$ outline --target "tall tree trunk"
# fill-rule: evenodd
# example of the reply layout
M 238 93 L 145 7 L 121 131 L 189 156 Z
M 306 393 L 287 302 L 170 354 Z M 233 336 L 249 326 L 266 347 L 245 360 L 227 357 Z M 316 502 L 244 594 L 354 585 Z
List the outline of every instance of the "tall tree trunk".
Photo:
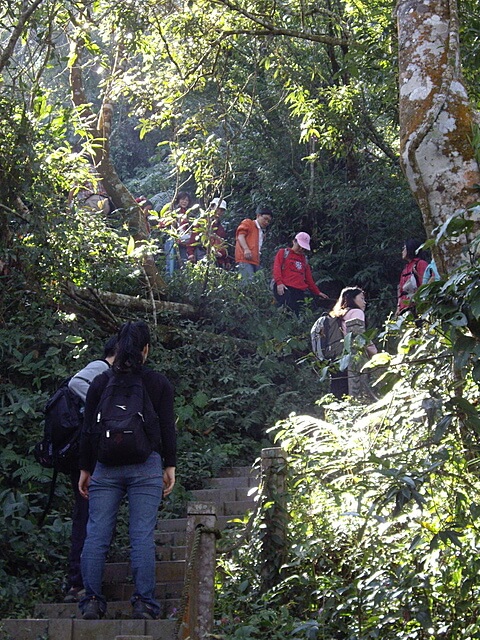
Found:
M 89 105 L 84 86 L 80 58 L 84 45 L 83 39 L 80 37 L 72 41 L 72 49 L 71 54 L 74 60 L 70 70 L 70 85 L 72 100 L 77 109 L 89 137 L 95 141 L 94 150 L 94 166 L 100 176 L 106 192 L 116 207 L 127 212 L 129 230 L 137 245 L 144 243 L 149 238 L 144 213 L 118 175 L 110 155 L 110 139 L 113 115 L 113 106 L 106 91 L 99 114 L 96 116 Z M 153 257 L 146 254 L 143 265 L 150 287 L 156 298 L 167 288 L 165 282 L 158 272 Z
M 470 104 L 461 71 L 459 48 L 459 29 L 456 0 L 398 0 L 397 13 L 399 44 L 400 138 L 401 161 L 409 184 L 419 204 L 428 235 L 455 213 L 464 213 L 474 221 L 474 234 L 478 232 L 480 225 L 479 215 L 467 210 L 479 197 L 474 185 L 480 183 L 480 172 L 470 140 L 476 115 Z M 462 261 L 462 247 L 470 238 L 463 237 L 436 249 L 436 258 L 442 271 L 447 272 Z

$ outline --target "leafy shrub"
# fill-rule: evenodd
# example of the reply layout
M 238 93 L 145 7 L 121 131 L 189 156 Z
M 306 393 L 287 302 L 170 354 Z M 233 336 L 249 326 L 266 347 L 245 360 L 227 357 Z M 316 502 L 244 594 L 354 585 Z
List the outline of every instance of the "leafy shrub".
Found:
M 99 355 L 106 336 L 88 312 L 82 317 L 51 307 L 44 308 L 44 293 L 69 308 L 58 284 L 65 278 L 84 285 L 93 277 L 96 284 L 120 286 L 121 282 L 135 283 L 135 262 L 125 260 L 119 268 L 123 239 L 109 235 L 111 244 L 103 244 L 104 223 L 95 217 L 78 215 L 69 230 L 51 231 L 51 255 L 64 254 L 64 258 L 51 261 L 47 270 L 39 269 L 41 242 L 33 237 L 19 248 L 26 257 L 30 253 L 38 262 L 31 272 L 39 287 L 17 291 L 15 273 L 5 279 L 8 290 L 0 333 L 0 442 L 2 449 L 0 456 L 0 505 L 5 513 L 7 534 L 0 558 L 0 572 L 7 576 L 0 614 L 31 615 L 35 592 L 54 599 L 60 595 L 61 576 L 65 573 L 69 539 L 71 500 L 67 477 L 59 476 L 53 506 L 42 530 L 36 524 L 45 506 L 51 473 L 37 465 L 30 452 L 42 433 L 42 410 L 47 398 L 62 380 Z M 173 315 L 162 317 L 158 332 L 150 315 L 144 314 L 152 329 L 151 366 L 166 374 L 174 384 L 179 446 L 178 487 L 164 507 L 165 517 L 183 513 L 190 489 L 197 488 L 224 465 L 252 463 L 262 446 L 272 444 L 266 430 L 279 418 L 306 405 L 314 408 L 319 386 L 314 370 L 295 364 L 309 349 L 307 335 L 311 317 L 296 319 L 272 306 L 270 294 L 262 281 L 242 290 L 236 275 L 201 265 L 176 276 L 171 295 L 178 300 L 190 299 L 203 310 L 199 319 L 186 321 Z M 119 527 L 111 553 L 113 558 L 124 558 L 127 535 L 126 529 Z M 29 556 L 26 540 L 34 531 L 41 561 Z M 22 596 L 18 605 L 11 607 L 15 594 L 32 593 L 32 597 Z M 168 326 L 172 339 L 162 343 L 164 325 Z M 52 565 L 47 573 L 42 559 L 48 558 Z M 119 322 L 133 317 L 127 310 Z
M 384 339 L 396 346 L 396 352 L 375 357 L 384 370 L 377 383 L 383 394 L 378 402 L 366 406 L 351 399 L 342 402 L 326 397 L 319 403 L 325 412 L 323 421 L 303 413 L 275 425 L 275 439 L 288 455 L 287 536 L 285 547 L 288 557 L 273 587 L 263 590 L 259 563 L 264 535 L 264 519 L 260 511 L 249 543 L 220 562 L 218 616 L 239 621 L 229 626 L 225 638 L 261 637 L 260 613 L 272 607 L 289 611 L 283 637 L 296 638 L 394 639 L 427 638 L 480 638 L 478 595 L 478 524 L 479 512 L 477 384 L 474 379 L 478 358 L 477 342 L 470 330 L 479 314 L 474 303 L 478 268 L 474 265 L 462 269 L 446 281 L 418 292 L 423 323 L 413 323 L 406 317 L 390 324 Z M 427 295 L 435 296 L 435 305 L 429 305 Z

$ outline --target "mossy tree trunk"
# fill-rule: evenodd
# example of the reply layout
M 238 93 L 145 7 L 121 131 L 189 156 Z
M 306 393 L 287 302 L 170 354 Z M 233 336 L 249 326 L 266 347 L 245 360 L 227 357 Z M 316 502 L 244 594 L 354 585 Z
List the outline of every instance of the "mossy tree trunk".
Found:
M 397 13 L 399 44 L 400 139 L 401 160 L 407 179 L 420 207 L 427 234 L 431 236 L 433 229 L 445 223 L 452 214 L 464 213 L 474 222 L 472 236 L 477 234 L 480 227 L 480 215 L 469 208 L 479 199 L 476 184 L 480 183 L 480 171 L 471 142 L 472 134 L 478 118 L 469 101 L 461 69 L 459 45 L 459 26 L 456 0 L 398 0 Z M 462 261 L 462 247 L 471 239 L 464 236 L 440 246 L 435 252 L 439 268 L 446 274 Z
M 148 238 L 148 232 L 144 213 L 118 175 L 110 155 L 110 141 L 114 108 L 107 89 L 98 115 L 93 112 L 84 87 L 81 60 L 81 56 L 84 45 L 84 39 L 80 36 L 71 40 L 71 54 L 72 64 L 70 68 L 70 87 L 72 100 L 77 109 L 88 142 L 92 143 L 88 148 L 92 150 L 94 167 L 101 178 L 105 190 L 117 209 L 123 209 L 127 214 L 129 230 L 137 246 L 145 242 Z M 156 299 L 166 288 L 165 282 L 158 272 L 153 257 L 145 254 L 143 261 L 143 266 L 152 291 Z M 122 58 L 120 50 L 116 59 Z M 113 68 L 112 76 L 118 70 Z

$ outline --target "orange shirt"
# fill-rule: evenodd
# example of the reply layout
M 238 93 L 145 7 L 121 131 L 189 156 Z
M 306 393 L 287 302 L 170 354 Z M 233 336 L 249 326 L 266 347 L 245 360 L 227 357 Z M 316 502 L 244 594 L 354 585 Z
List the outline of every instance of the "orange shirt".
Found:
M 264 233 L 257 224 L 255 220 L 249 219 L 244 219 L 237 228 L 236 233 L 235 256 L 235 262 L 239 263 L 240 262 L 252 264 L 259 266 L 260 264 L 260 233 Z M 252 253 L 252 259 L 245 259 L 244 251 L 239 241 L 239 235 L 244 235 L 247 244 Z

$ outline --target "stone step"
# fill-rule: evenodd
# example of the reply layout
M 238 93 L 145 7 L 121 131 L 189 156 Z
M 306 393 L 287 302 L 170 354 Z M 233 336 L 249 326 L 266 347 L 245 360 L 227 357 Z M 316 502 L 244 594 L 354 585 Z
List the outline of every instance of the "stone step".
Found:
M 180 534 L 179 538 L 175 537 L 178 545 L 178 539 L 182 539 L 182 532 L 183 534 L 183 542 L 185 542 L 185 537 L 187 518 L 175 518 L 177 519 L 163 520 L 159 525 L 161 531 L 155 533 L 156 540 L 168 540 L 168 533 Z M 217 526 L 220 531 L 224 529 L 236 525 L 231 521 L 236 518 L 243 518 L 246 513 L 238 513 L 236 514 L 232 514 L 228 516 L 219 516 L 217 519 Z
M 174 561 L 156 561 L 156 578 L 158 582 L 173 582 L 183 579 L 185 568 L 185 560 L 178 560 Z M 118 562 L 114 563 L 106 563 L 103 580 L 105 583 L 118 582 L 122 582 L 127 580 L 131 580 L 131 570 L 129 562 Z
M 256 485 L 252 487 L 236 487 L 236 500 L 240 501 L 251 500 L 256 501 L 256 497 L 258 494 L 258 486 Z
M 196 502 L 210 502 L 216 504 L 217 506 L 226 502 L 243 501 L 249 500 L 253 501 L 256 494 L 255 487 L 236 487 L 228 489 L 214 488 L 195 490 L 190 492 L 191 501 Z M 221 515 L 219 511 L 217 511 L 217 515 Z
M 34 610 L 34 615 L 36 619 L 81 619 L 81 614 L 77 603 L 43 603 L 35 605 Z M 114 601 L 108 599 L 106 619 L 131 619 L 132 607 L 129 599 Z M 169 618 L 174 617 L 180 608 L 181 600 L 182 584 L 177 598 L 163 599 L 159 598 L 160 608 L 160 618 Z
M 218 505 L 226 501 L 235 501 L 237 498 L 237 489 L 233 487 L 223 489 L 219 488 L 201 489 L 193 490 L 189 492 L 190 501 L 195 502 L 210 502 Z
M 118 636 L 147 636 L 154 640 L 172 640 L 176 624 L 175 620 L 101 620 L 95 621 L 67 618 L 59 619 L 2 619 L 1 624 L 3 637 L 18 640 L 37 640 L 41 637 L 50 640 L 113 640 Z
M 221 477 L 209 478 L 205 480 L 205 487 L 210 488 L 229 489 L 241 487 L 258 487 L 258 478 L 251 476 L 227 476 L 225 477 Z
M 237 500 L 233 502 L 225 502 L 223 507 L 224 515 L 230 517 L 234 516 L 237 517 L 241 517 L 245 516 L 248 512 L 253 511 L 256 505 L 255 501 L 250 500 L 241 501 Z
M 125 582 L 123 583 L 104 583 L 103 588 L 103 593 L 108 601 L 128 600 L 133 595 L 134 589 L 134 584 Z M 156 596 L 157 598 L 162 600 L 179 598 L 182 594 L 184 583 L 183 575 L 181 581 L 175 582 L 157 582 L 155 590 Z
M 186 554 L 186 546 L 173 546 L 170 544 L 162 544 L 159 542 L 157 542 L 156 551 L 156 558 L 158 561 L 181 560 L 185 560 Z
M 35 620 L 1 620 L 2 631 L 15 640 L 36 640 L 40 637 L 47 637 L 51 640 L 112 640 L 118 636 L 130 636 L 147 637 L 153 640 L 171 640 L 175 624 L 174 620 L 143 621 L 130 619 L 131 607 L 129 600 L 134 590 L 129 562 L 106 563 L 104 581 L 104 592 L 108 601 L 107 618 L 100 621 L 85 621 L 81 619 L 78 604 L 48 603 L 35 605 Z M 186 518 L 160 519 L 155 536 L 157 548 L 156 576 L 157 580 L 156 593 L 161 606 L 161 618 L 174 618 L 180 606 L 185 568 L 185 556 Z M 250 467 L 231 467 L 221 471 L 218 478 L 211 478 L 206 481 L 207 488 L 190 492 L 192 501 L 213 503 L 217 506 L 218 528 L 242 528 L 243 524 L 232 522 L 236 518 L 242 520 L 247 512 L 255 508 L 255 489 L 258 485 L 257 472 Z
M 158 550 L 164 547 L 178 548 L 179 547 L 185 547 L 186 541 L 186 532 L 185 528 L 178 527 L 178 530 L 172 530 L 168 531 L 158 530 L 154 533 L 155 543 Z
M 250 466 L 233 466 L 231 467 L 226 467 L 220 470 L 219 477 L 230 477 L 247 476 L 258 477 L 258 470 Z

